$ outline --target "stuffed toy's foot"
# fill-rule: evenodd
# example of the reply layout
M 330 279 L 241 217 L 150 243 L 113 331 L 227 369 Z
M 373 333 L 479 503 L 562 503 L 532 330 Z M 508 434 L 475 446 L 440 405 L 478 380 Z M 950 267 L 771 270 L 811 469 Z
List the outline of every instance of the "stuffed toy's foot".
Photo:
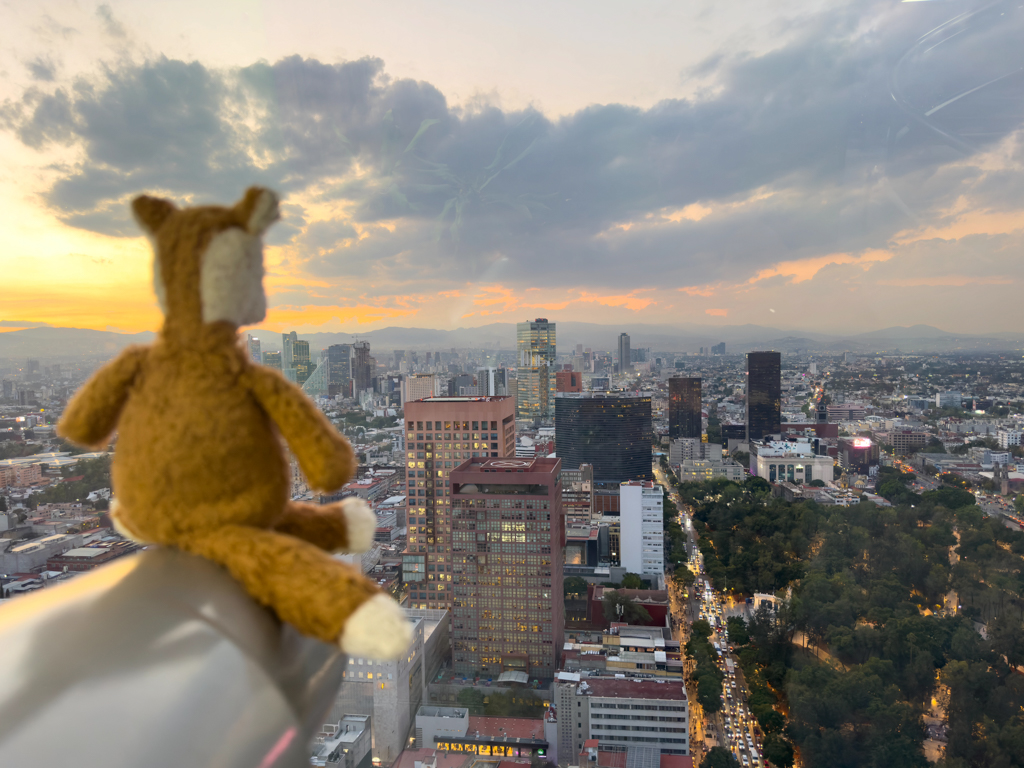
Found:
M 341 511 L 344 516 L 347 536 L 346 546 L 335 551 L 357 554 L 364 553 L 372 547 L 377 525 L 377 516 L 363 499 L 355 497 L 351 497 L 341 501 Z
M 378 594 L 363 604 L 349 617 L 339 640 L 339 645 L 344 652 L 351 656 L 364 657 L 380 660 L 396 659 L 407 651 L 412 641 L 412 632 L 411 625 L 403 609 L 388 595 Z
M 370 549 L 376 530 L 376 516 L 363 499 L 352 497 L 339 502 L 321 506 L 302 502 L 288 501 L 283 513 L 273 527 L 277 531 L 306 541 L 328 552 L 342 552 L 360 554 Z

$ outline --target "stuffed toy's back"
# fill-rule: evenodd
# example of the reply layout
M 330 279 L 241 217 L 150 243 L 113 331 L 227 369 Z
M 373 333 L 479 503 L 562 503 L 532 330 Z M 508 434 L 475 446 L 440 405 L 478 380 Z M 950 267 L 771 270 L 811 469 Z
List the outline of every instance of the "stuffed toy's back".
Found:
M 61 435 L 86 446 L 105 445 L 116 428 L 119 435 L 112 468 L 114 497 L 111 515 L 120 532 L 136 541 L 177 547 L 221 563 L 262 603 L 306 634 L 337 644 L 351 654 L 385 659 L 404 653 L 411 638 L 410 626 L 399 606 L 360 573 L 332 557 L 331 552 L 363 552 L 371 546 L 377 518 L 362 501 L 353 499 L 322 506 L 290 501 L 289 464 L 281 442 L 287 442 L 312 487 L 333 492 L 353 476 L 355 460 L 351 447 L 301 390 L 276 371 L 253 363 L 239 344 L 238 327 L 264 320 L 262 233 L 278 216 L 278 201 L 271 191 L 252 187 L 235 206 L 178 209 L 169 201 L 143 196 L 133 202 L 133 213 L 154 247 L 154 287 L 166 320 L 153 345 L 129 348 L 93 376 L 70 402 L 57 429 Z

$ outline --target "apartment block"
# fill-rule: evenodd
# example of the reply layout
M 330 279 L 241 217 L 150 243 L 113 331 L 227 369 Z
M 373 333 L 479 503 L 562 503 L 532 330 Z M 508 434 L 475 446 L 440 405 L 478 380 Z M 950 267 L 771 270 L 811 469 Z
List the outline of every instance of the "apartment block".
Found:
M 450 476 L 452 470 L 472 458 L 501 458 L 515 455 L 515 417 L 512 397 L 431 397 L 406 403 L 407 500 L 405 514 L 408 533 L 406 550 L 403 554 L 403 579 L 409 586 L 409 606 L 423 609 L 452 608 L 452 518 Z

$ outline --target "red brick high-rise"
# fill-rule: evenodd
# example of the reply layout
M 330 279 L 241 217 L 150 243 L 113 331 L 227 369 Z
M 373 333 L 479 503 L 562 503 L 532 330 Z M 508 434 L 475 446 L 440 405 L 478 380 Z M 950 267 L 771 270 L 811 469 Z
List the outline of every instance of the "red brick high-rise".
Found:
M 408 528 L 407 548 L 403 555 L 403 579 L 409 586 L 408 606 L 415 608 L 452 608 L 452 535 L 449 473 L 470 458 L 501 458 L 515 455 L 515 417 L 514 398 L 507 396 L 467 396 L 463 397 L 433 397 L 407 402 L 404 409 L 406 432 L 407 488 L 406 524 Z
M 567 370 L 556 371 L 556 392 L 583 392 L 583 381 L 581 373 Z

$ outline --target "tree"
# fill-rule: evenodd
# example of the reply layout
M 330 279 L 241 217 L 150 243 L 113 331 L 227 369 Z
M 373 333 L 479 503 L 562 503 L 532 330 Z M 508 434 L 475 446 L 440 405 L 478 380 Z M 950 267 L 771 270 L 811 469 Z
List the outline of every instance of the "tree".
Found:
M 695 582 L 696 577 L 687 567 L 679 567 L 674 572 L 672 578 L 673 583 L 679 588 L 682 589 L 687 587 Z
M 457 699 L 460 706 L 468 708 L 473 715 L 483 715 L 485 707 L 484 699 L 485 699 L 484 693 L 474 688 L 468 688 L 459 692 Z
M 637 590 L 646 588 L 646 583 L 638 574 L 632 573 L 626 573 L 622 579 L 621 585 L 623 589 L 635 589 Z
M 712 714 L 720 710 L 722 706 L 721 693 L 722 684 L 718 677 L 713 674 L 708 673 L 699 676 L 697 681 L 698 685 L 697 690 L 697 699 L 706 714 Z
M 785 739 L 775 734 L 771 734 L 764 740 L 764 755 L 767 760 L 771 762 L 773 766 L 779 766 L 782 768 L 788 768 L 794 764 L 794 751 L 792 745 Z
M 700 768 L 740 768 L 740 764 L 727 748 L 721 747 L 713 747 L 706 754 L 700 764 Z
M 651 616 L 644 607 L 638 605 L 628 597 L 617 591 L 608 591 L 603 598 L 603 609 L 606 620 L 610 622 L 625 622 L 632 625 L 649 625 L 651 621 Z

